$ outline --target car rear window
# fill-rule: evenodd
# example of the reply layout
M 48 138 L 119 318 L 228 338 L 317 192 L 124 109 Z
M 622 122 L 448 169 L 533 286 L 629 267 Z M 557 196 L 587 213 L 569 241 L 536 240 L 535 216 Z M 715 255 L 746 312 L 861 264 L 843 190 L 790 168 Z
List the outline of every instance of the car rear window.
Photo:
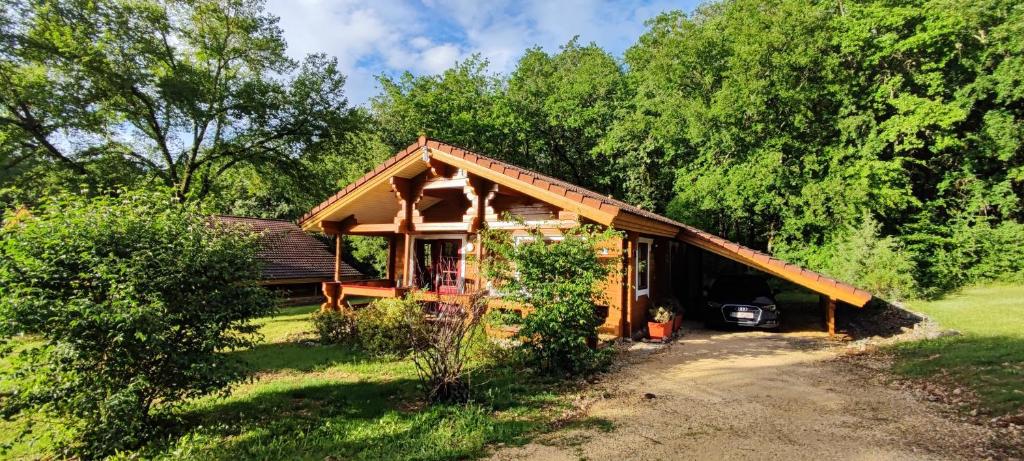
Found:
M 727 298 L 753 299 L 759 296 L 771 295 L 771 291 L 765 280 L 759 277 L 749 276 L 743 276 L 739 277 L 731 276 L 729 277 L 721 277 L 714 282 L 710 294 L 714 298 L 722 299 Z

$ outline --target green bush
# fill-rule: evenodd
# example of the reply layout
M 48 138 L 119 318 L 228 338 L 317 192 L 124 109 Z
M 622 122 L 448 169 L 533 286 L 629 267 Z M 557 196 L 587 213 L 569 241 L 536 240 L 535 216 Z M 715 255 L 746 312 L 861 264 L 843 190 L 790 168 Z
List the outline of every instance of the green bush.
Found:
M 520 332 L 522 338 L 531 338 L 523 344 L 534 363 L 545 373 L 574 375 L 596 370 L 606 363 L 604 352 L 589 348 L 588 342 L 597 338 L 597 329 L 602 321 L 596 314 L 596 303 L 602 295 L 601 285 L 614 269 L 598 258 L 600 244 L 619 235 L 613 230 L 600 230 L 587 224 L 565 230 L 563 240 L 547 241 L 538 229 L 531 229 L 531 238 L 515 242 L 507 232 L 496 230 L 484 231 L 485 246 L 488 250 L 488 256 L 483 265 L 484 271 L 496 290 L 508 300 L 534 307 L 522 320 Z
M 338 344 L 350 342 L 354 340 L 355 330 L 355 319 L 353 314 L 346 310 L 330 311 L 321 311 L 313 312 L 311 319 L 315 333 L 322 344 Z
M 886 237 L 880 236 L 880 224 L 869 215 L 865 215 L 858 226 L 849 226 L 842 230 L 832 243 L 811 252 L 805 263 L 812 268 L 823 272 L 837 279 L 864 289 L 891 301 L 904 300 L 919 294 L 915 273 L 916 265 L 911 252 L 907 250 L 899 240 L 890 236 Z M 798 255 L 781 250 L 781 256 L 801 260 Z
M 268 291 L 254 284 L 261 271 L 256 256 L 255 235 L 217 225 L 171 198 L 166 191 L 89 199 L 73 196 L 59 197 L 0 229 L 0 338 L 5 340 L 23 334 L 35 339 L 16 355 L 2 377 L 11 392 L 0 396 L 0 407 L 6 417 L 22 412 L 43 413 L 66 423 L 73 439 L 64 448 L 66 455 L 91 458 L 138 446 L 159 432 L 161 416 L 184 400 L 222 391 L 245 376 L 245 368 L 222 352 L 251 345 L 257 336 L 249 320 L 273 312 L 274 302 Z
M 417 312 L 421 310 L 419 304 L 410 298 L 384 298 L 375 301 L 362 308 L 355 311 L 354 315 L 356 335 L 359 346 L 369 353 L 375 355 L 405 355 L 411 350 L 413 343 L 407 316 L 411 312 Z
M 1024 242 L 1024 223 L 1006 222 L 995 225 L 986 221 L 974 222 L 970 219 L 957 219 L 950 227 L 948 236 L 939 237 L 923 234 L 915 234 L 910 238 L 919 256 L 920 277 L 926 285 L 933 288 L 932 295 L 980 282 L 991 281 L 1018 282 L 1024 281 L 1024 247 L 1019 243 Z

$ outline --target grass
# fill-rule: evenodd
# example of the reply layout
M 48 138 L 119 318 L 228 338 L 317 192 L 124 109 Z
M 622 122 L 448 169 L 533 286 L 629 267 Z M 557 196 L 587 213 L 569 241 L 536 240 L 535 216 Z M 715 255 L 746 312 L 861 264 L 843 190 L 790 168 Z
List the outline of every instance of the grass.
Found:
M 277 316 L 259 320 L 265 340 L 260 346 L 234 353 L 251 364 L 254 380 L 235 387 L 226 398 L 207 397 L 188 403 L 178 414 L 181 422 L 170 430 L 170 435 L 138 452 L 125 454 L 125 458 L 210 460 L 277 459 L 323 460 L 328 457 L 339 459 L 466 459 L 486 454 L 487 445 L 497 443 L 514 444 L 525 443 L 530 435 L 546 428 L 567 403 L 556 383 L 524 378 L 513 369 L 474 367 L 474 403 L 463 405 L 426 405 L 410 360 L 373 358 L 343 346 L 320 346 L 311 341 L 309 317 L 315 306 L 284 308 Z M 31 459 L 53 456 L 49 441 L 58 429 L 53 426 L 40 428 L 27 439 L 18 441 L 2 458 Z M 17 431 L 26 423 L 24 419 L 0 423 L 0 444 L 11 441 Z
M 943 327 L 958 330 L 962 335 L 902 344 L 894 347 L 897 356 L 896 371 L 906 376 L 938 378 L 974 390 L 983 408 L 994 414 L 1005 414 L 1024 408 L 1024 286 L 994 284 L 974 287 L 935 301 L 920 301 L 911 303 L 910 308 L 928 315 Z

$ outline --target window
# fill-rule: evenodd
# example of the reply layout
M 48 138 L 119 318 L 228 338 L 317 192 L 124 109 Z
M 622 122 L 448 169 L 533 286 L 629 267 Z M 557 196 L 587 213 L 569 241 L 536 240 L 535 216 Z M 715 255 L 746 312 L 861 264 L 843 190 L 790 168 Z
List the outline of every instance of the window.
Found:
M 645 295 L 649 295 L 650 271 L 650 254 L 653 241 L 649 239 L 642 238 L 638 240 L 636 255 L 636 298 Z

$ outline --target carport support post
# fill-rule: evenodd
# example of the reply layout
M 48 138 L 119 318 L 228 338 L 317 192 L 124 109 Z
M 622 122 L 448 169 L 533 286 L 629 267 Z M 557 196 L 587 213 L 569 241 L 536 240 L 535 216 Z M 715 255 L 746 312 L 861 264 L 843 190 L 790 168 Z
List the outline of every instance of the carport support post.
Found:
M 836 299 L 825 295 L 820 295 L 820 303 L 823 308 L 825 324 L 830 337 L 834 337 L 835 333 L 835 321 Z

